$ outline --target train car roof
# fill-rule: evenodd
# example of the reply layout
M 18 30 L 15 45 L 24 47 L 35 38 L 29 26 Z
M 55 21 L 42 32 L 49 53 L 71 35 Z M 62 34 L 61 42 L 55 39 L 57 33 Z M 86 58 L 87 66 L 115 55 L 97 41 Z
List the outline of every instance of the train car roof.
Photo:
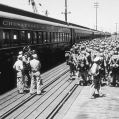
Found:
M 48 17 L 41 15 L 30 12 L 15 8 L 11 7 L 6 5 L 0 4 L 0 9 L 1 13 L 0 11 L 0 16 L 8 17 L 9 19 L 9 16 L 12 20 L 12 18 L 15 19 L 19 19 L 28 21 L 33 22 L 39 23 L 52 25 L 66 27 L 79 29 L 84 30 L 95 31 L 94 29 L 90 29 L 90 28 L 75 24 L 71 23 L 68 23 L 64 21 L 56 19 L 49 17 Z
M 11 7 L 6 5 L 0 4 L 0 11 L 6 12 L 19 15 L 23 16 L 30 17 L 38 19 L 40 19 L 44 20 L 58 23 L 63 24 L 64 24 L 65 26 L 66 22 L 52 18 L 48 17 L 38 14 L 37 14 L 23 10 Z
M 78 28 L 79 27 L 86 29 L 91 30 L 90 28 L 83 26 L 71 23 L 69 23 L 70 26 L 74 26 Z

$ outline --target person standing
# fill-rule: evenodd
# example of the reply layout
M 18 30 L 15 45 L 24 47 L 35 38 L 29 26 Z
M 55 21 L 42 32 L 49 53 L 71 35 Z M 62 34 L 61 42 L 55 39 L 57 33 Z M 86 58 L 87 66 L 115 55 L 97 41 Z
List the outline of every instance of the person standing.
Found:
M 25 88 L 28 89 L 30 85 L 31 80 L 30 82 L 31 79 L 30 74 L 30 69 L 31 71 L 30 66 L 30 59 L 27 54 L 26 52 L 23 56 L 23 60 L 22 58 L 23 62 L 23 66 L 24 70 L 23 69 L 24 82 Z
M 97 96 L 95 95 L 100 96 L 100 91 L 101 85 L 100 74 L 99 69 L 100 71 L 100 57 L 96 56 L 96 59 L 95 57 L 94 62 L 90 70 L 91 70 L 90 73 L 91 71 L 92 79 L 91 92 L 91 98 L 95 97 Z
M 35 93 L 35 87 L 37 84 L 37 93 L 38 95 L 41 94 L 41 85 L 40 87 L 41 83 L 40 85 L 41 79 L 40 72 L 41 64 L 39 60 L 38 61 L 38 57 L 37 54 L 33 54 L 32 57 L 34 58 L 30 61 L 31 71 L 31 80 L 30 93 L 31 94 Z
M 24 91 L 24 87 L 23 74 L 23 68 L 22 55 L 18 55 L 18 56 L 17 60 L 13 66 L 14 70 L 15 69 L 17 73 L 17 83 L 18 93 L 22 94 Z

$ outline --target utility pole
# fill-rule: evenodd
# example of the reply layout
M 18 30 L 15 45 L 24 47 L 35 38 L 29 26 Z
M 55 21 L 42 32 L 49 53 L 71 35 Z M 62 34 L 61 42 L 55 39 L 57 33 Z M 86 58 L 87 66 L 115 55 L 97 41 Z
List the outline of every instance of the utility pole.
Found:
M 65 0 L 65 20 L 67 23 L 67 0 Z
M 70 12 L 68 12 L 67 7 L 67 0 L 65 0 L 65 12 L 63 12 L 61 13 L 65 15 L 65 22 L 67 22 L 67 18 L 68 14 L 72 13 Z
M 99 5 L 99 4 L 100 3 L 96 2 L 95 1 L 94 6 L 96 9 L 96 31 L 97 29 L 97 9 Z

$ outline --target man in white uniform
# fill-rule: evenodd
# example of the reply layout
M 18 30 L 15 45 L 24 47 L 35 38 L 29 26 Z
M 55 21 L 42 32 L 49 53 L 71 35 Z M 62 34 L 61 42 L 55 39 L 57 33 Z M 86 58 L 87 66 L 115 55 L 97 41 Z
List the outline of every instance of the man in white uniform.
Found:
M 35 92 L 35 84 L 37 84 L 37 94 L 39 95 L 41 92 L 40 79 L 41 81 L 40 72 L 41 64 L 39 60 L 38 61 L 38 57 L 37 54 L 33 54 L 33 56 L 32 54 L 33 58 L 30 62 L 31 70 L 31 81 L 30 94 L 36 93 Z
M 24 87 L 23 74 L 23 68 L 22 55 L 18 55 L 18 59 L 17 60 L 13 66 L 14 70 L 15 69 L 17 73 L 17 85 L 18 91 L 19 93 L 23 93 L 24 91 Z

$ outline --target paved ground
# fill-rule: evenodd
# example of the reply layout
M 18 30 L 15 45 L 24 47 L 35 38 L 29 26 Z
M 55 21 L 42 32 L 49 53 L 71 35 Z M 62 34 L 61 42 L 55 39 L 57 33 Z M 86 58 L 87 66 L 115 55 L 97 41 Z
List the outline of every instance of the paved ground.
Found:
M 102 87 L 102 91 L 103 95 L 102 97 L 99 97 L 95 99 L 90 99 L 90 97 L 89 93 L 90 87 L 88 86 L 86 87 L 84 87 L 84 88 L 80 94 L 71 107 L 63 119 L 119 119 L 119 87 L 107 87 L 109 86 Z

